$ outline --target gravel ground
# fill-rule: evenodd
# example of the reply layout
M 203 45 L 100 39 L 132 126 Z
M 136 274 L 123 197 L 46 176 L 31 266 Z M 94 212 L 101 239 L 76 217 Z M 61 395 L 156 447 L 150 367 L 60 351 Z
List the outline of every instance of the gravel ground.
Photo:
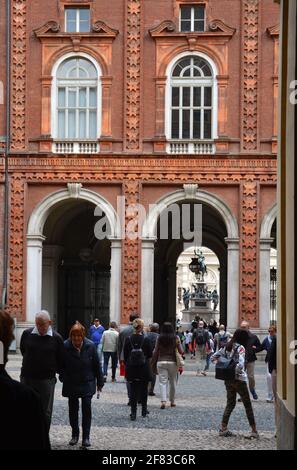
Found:
M 156 397 L 149 397 L 148 406 L 150 413 L 148 418 L 142 418 L 140 412 L 135 423 L 129 420 L 130 409 L 127 405 L 126 387 L 123 378 L 117 377 L 117 383 L 110 383 L 110 376 L 98 400 L 94 396 L 92 410 L 93 415 L 91 433 L 92 449 L 111 450 L 129 450 L 135 446 L 131 443 L 137 442 L 137 448 L 145 450 L 170 450 L 247 449 L 276 450 L 276 445 L 274 434 L 274 408 L 273 404 L 266 403 L 266 391 L 265 364 L 258 362 L 256 366 L 256 389 L 260 399 L 253 402 L 255 416 L 260 436 L 259 440 L 248 440 L 244 436 L 248 435 L 249 427 L 242 404 L 238 403 L 231 416 L 228 428 L 235 433 L 235 437 L 223 438 L 218 436 L 218 430 L 226 402 L 224 383 L 214 379 L 213 365 L 207 377 L 199 377 L 195 375 L 196 370 L 194 362 L 187 358 L 185 372 L 179 379 L 176 400 L 177 407 L 160 410 L 160 403 L 158 382 L 155 389 Z M 68 418 L 68 401 L 61 396 L 61 385 L 58 381 L 56 388 L 51 433 L 52 449 L 69 449 L 68 442 L 71 435 Z M 11 356 L 7 367 L 9 374 L 14 378 L 18 380 L 21 362 L 21 356 Z M 80 447 L 75 445 L 74 451 Z

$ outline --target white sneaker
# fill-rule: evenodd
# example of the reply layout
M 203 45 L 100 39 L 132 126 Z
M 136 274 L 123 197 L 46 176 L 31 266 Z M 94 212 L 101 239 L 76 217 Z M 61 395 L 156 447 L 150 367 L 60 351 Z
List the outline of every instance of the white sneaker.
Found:
M 259 437 L 260 437 L 258 432 L 253 432 L 253 431 L 248 435 L 244 437 L 247 439 L 259 439 Z
M 224 437 L 230 437 L 235 435 L 230 431 L 227 429 L 225 430 L 220 430 L 219 432 L 219 436 Z

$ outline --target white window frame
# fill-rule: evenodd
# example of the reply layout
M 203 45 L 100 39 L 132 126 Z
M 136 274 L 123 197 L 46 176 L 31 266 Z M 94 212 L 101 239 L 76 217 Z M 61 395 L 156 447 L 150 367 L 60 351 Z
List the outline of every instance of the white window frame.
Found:
M 168 141 L 181 141 L 179 142 L 188 141 L 212 141 L 218 138 L 218 88 L 217 77 L 218 73 L 217 68 L 213 60 L 206 55 L 206 54 L 194 51 L 186 51 L 174 57 L 174 58 L 169 64 L 166 71 L 167 79 L 165 97 L 165 136 Z M 187 57 L 200 57 L 207 61 L 212 70 L 212 86 L 213 90 L 212 95 L 212 126 L 211 139 L 179 139 L 171 137 L 172 118 L 172 114 L 171 110 L 172 106 L 172 88 L 175 84 L 172 75 L 174 68 L 181 59 Z M 198 78 L 189 79 L 185 80 L 185 85 L 194 87 L 198 83 L 205 86 L 210 83 L 210 78 Z M 182 79 L 180 79 L 181 86 L 183 83 Z
M 88 32 L 90 32 L 91 22 L 91 15 L 90 8 L 88 7 L 84 8 L 80 7 L 75 7 L 71 6 L 66 8 L 65 9 L 65 19 L 64 17 L 65 25 L 65 32 L 73 33 L 77 32 L 76 33 L 82 32 L 80 30 L 80 11 L 83 10 L 88 10 L 89 14 L 89 28 Z M 70 10 L 75 10 L 76 12 L 76 25 L 75 32 L 69 32 L 67 28 L 67 11 L 69 11 Z
M 53 80 L 52 79 L 51 100 L 51 122 L 52 138 L 61 142 L 72 142 L 76 141 L 87 142 L 93 142 L 99 138 L 101 134 L 102 116 L 102 96 L 101 75 L 102 77 L 101 69 L 99 65 L 92 57 L 85 53 L 77 53 L 75 54 L 71 52 L 65 55 L 58 60 L 55 64 L 52 70 L 52 74 Z M 97 72 L 97 134 L 95 138 L 89 139 L 81 139 L 77 138 L 73 139 L 69 138 L 61 139 L 58 136 L 58 85 L 57 72 L 59 67 L 65 60 L 70 59 L 76 59 L 80 57 L 90 61 L 95 67 Z
M 190 8 L 191 8 L 191 26 L 189 31 L 186 32 L 194 32 L 198 33 L 200 31 L 196 31 L 194 30 L 195 20 L 195 7 L 203 7 L 204 13 L 204 24 L 203 33 L 205 30 L 205 26 L 206 22 L 205 11 L 206 13 L 205 5 L 197 4 L 195 5 L 182 5 L 180 6 L 179 23 L 179 30 L 180 32 L 184 32 L 186 31 L 182 31 L 182 19 L 181 17 L 182 9 L 187 7 Z

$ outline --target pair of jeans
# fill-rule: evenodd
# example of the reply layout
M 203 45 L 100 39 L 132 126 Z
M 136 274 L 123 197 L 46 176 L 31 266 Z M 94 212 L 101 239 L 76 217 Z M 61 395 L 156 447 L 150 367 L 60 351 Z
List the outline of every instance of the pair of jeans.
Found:
M 137 402 L 140 401 L 142 405 L 142 411 L 145 412 L 147 411 L 148 388 L 148 381 L 136 380 L 128 382 L 130 383 L 130 394 L 131 410 L 132 414 L 136 414 L 137 406 Z
M 160 387 L 161 401 L 167 401 L 167 394 L 168 382 L 169 384 L 169 400 L 173 403 L 175 399 L 175 394 L 177 378 L 177 365 L 175 362 L 167 361 L 157 361 L 157 368 L 159 376 L 159 383 Z
M 92 396 L 81 397 L 82 405 L 82 421 L 83 439 L 90 439 L 91 418 L 92 420 L 91 404 Z M 68 397 L 69 411 L 69 417 L 70 425 L 72 429 L 72 437 L 79 437 L 79 398 L 75 397 Z
M 236 380 L 230 381 L 225 381 L 225 385 L 227 393 L 227 403 L 222 420 L 222 424 L 227 427 L 229 420 L 230 416 L 236 405 L 236 398 L 238 392 L 242 400 L 250 426 L 255 425 L 255 420 L 251 402 L 248 388 L 247 383 L 242 381 Z
M 118 361 L 117 352 L 103 352 L 104 356 L 104 360 L 103 375 L 107 377 L 108 373 L 108 366 L 109 360 L 111 357 L 112 367 L 112 379 L 115 379 L 117 364 Z

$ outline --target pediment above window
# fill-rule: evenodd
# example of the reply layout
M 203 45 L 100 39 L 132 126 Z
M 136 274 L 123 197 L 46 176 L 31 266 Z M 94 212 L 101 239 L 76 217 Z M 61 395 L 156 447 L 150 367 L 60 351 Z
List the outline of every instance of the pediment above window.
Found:
M 278 23 L 277 25 L 267 28 L 267 31 L 270 36 L 275 37 L 280 35 L 280 26 Z
M 35 35 L 39 38 L 54 37 L 72 37 L 76 36 L 87 37 L 95 37 L 114 38 L 118 35 L 119 31 L 110 27 L 103 22 L 99 20 L 94 23 L 91 28 L 91 32 L 84 33 L 80 32 L 77 33 L 73 32 L 62 32 L 60 25 L 58 22 L 52 20 L 48 22 L 42 26 L 34 30 Z
M 159 35 L 163 33 L 169 33 L 176 32 L 176 26 L 174 22 L 170 20 L 168 20 L 161 22 L 159 25 L 155 27 L 150 29 L 149 31 L 152 37 Z
M 208 26 L 209 30 L 210 31 L 220 33 L 224 33 L 224 35 L 232 36 L 235 34 L 236 30 L 235 28 L 230 27 L 223 22 L 222 20 L 216 19 L 210 22 Z

